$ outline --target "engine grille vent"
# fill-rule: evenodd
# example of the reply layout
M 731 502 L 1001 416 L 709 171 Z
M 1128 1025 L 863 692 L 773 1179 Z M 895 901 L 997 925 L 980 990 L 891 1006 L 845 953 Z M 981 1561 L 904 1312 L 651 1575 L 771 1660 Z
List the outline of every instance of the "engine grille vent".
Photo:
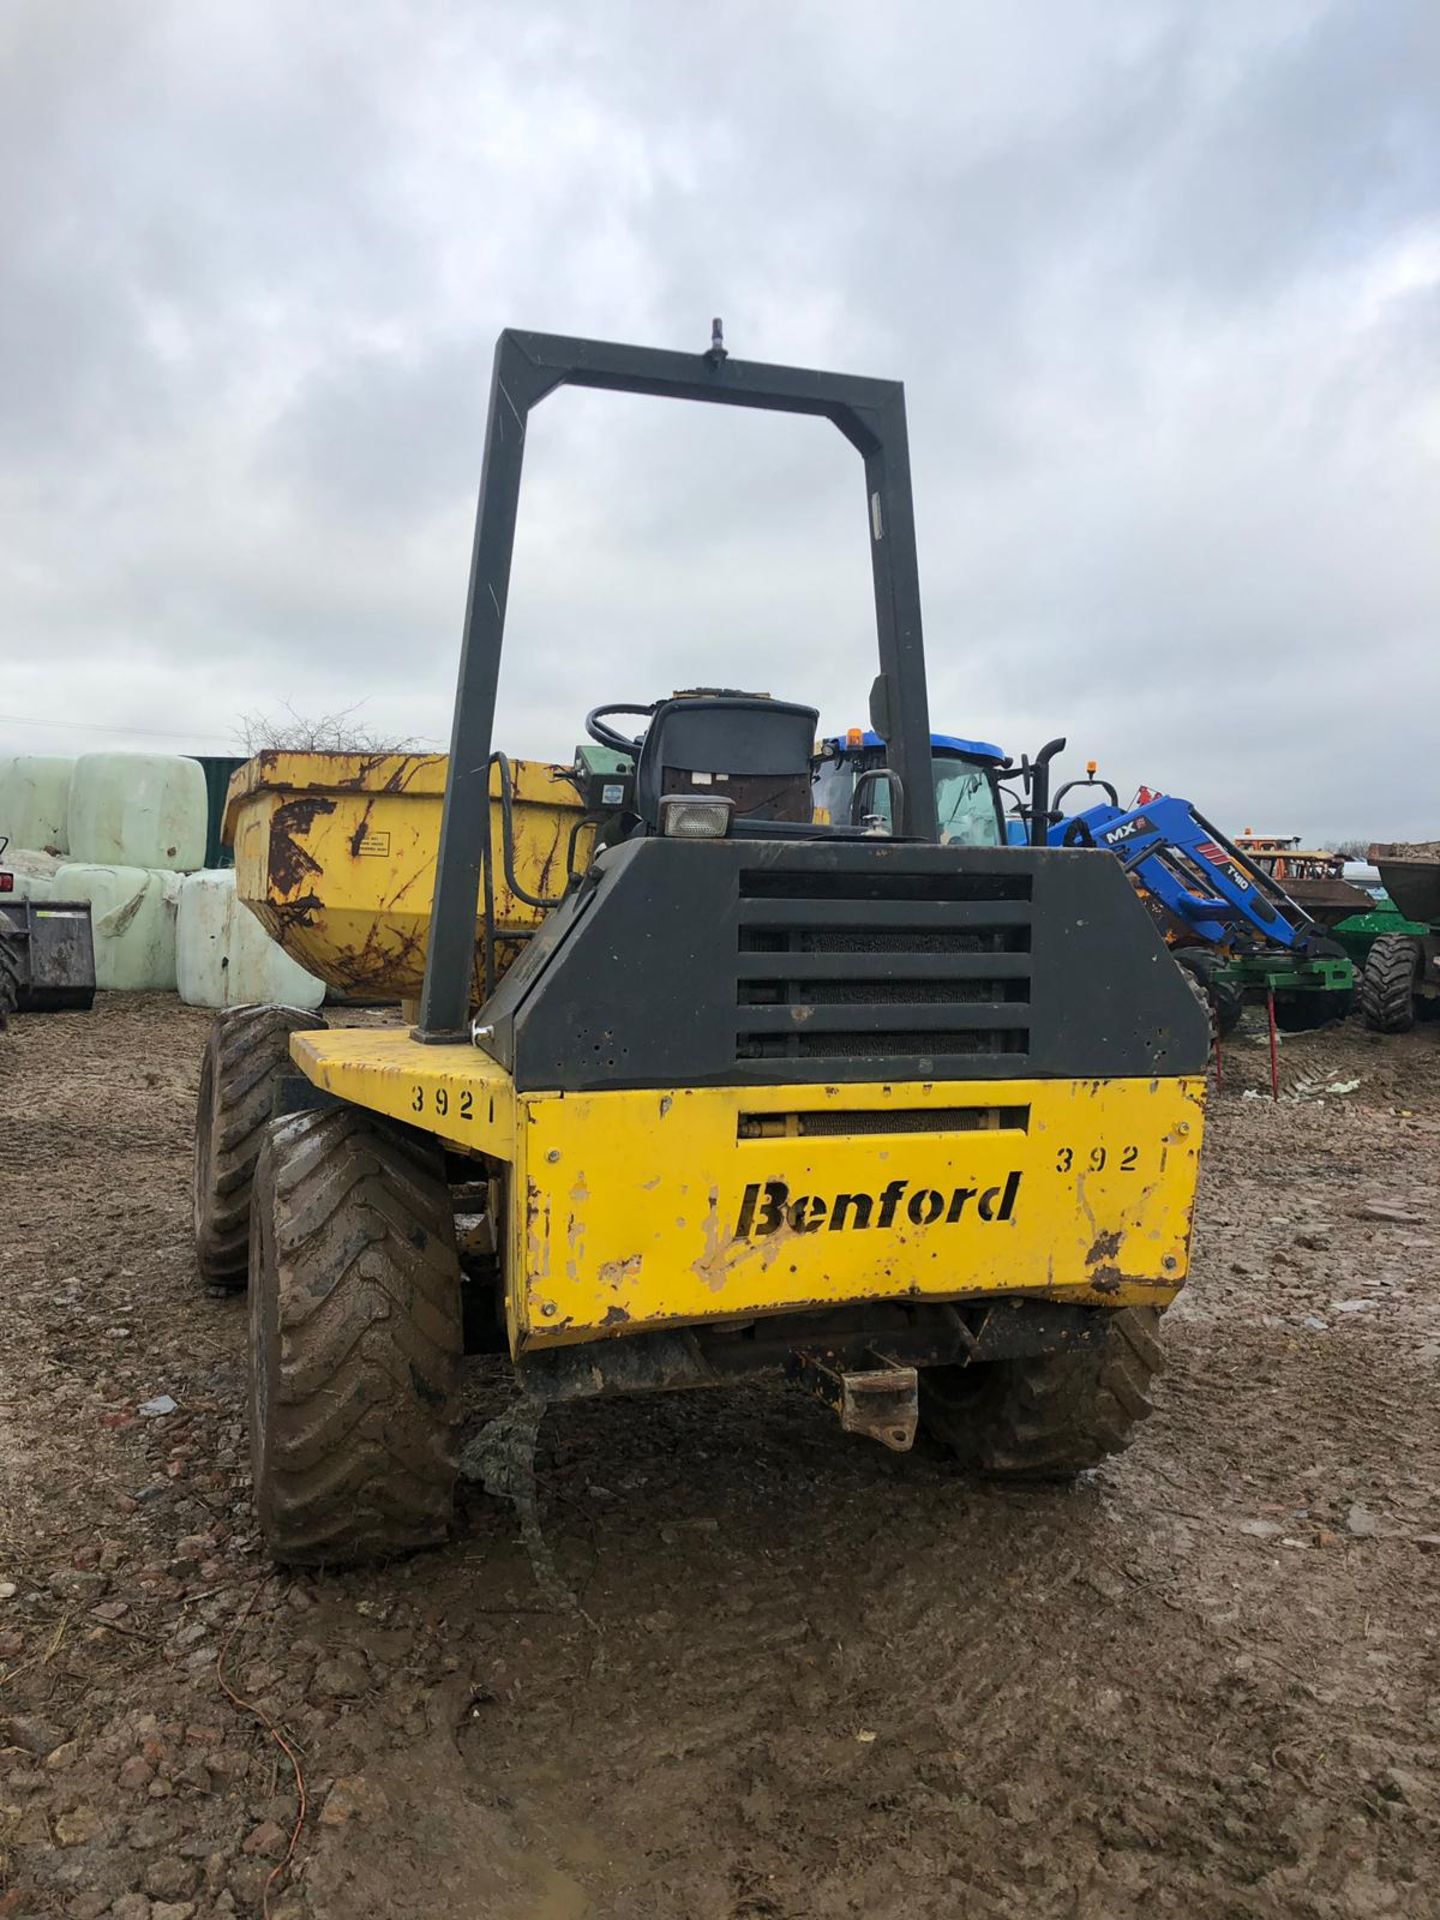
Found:
M 1031 1011 L 1031 873 L 853 874 L 767 870 L 740 874 L 736 1061 L 829 1058 L 871 1062 L 918 1075 L 975 1056 L 1013 1055 L 1019 1072 L 1029 1051 Z

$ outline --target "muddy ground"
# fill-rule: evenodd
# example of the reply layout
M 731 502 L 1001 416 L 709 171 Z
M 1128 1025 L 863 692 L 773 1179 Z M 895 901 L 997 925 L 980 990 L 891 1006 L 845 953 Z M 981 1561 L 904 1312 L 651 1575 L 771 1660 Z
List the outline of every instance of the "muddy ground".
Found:
M 244 1304 L 199 1289 L 186 1246 L 191 1109 L 205 1018 L 167 998 L 107 998 L 91 1016 L 21 1018 L 0 1042 L 0 1252 L 6 1320 L 0 1410 L 0 1838 L 4 1845 L 1 1913 L 179 1920 L 261 1912 L 326 1920 L 442 1915 L 491 1920 L 838 1920 L 838 1916 L 1421 1916 L 1439 1914 L 1440 1222 L 1440 1028 L 1381 1042 L 1352 1027 L 1286 1042 L 1283 1102 L 1245 1096 L 1265 1080 L 1259 1044 L 1232 1045 L 1212 1108 L 1193 1283 L 1167 1322 L 1171 1360 L 1154 1418 L 1125 1458 L 1073 1489 L 1005 1492 L 840 1434 L 822 1411 L 779 1388 L 569 1408 L 550 1416 L 542 1442 L 543 1528 L 571 1602 L 538 1583 L 511 1509 L 475 1492 L 451 1549 L 365 1576 L 275 1576 L 256 1553 L 242 1428 Z M 505 1403 L 503 1372 L 477 1367 L 475 1418 Z M 136 1411 L 165 1394 L 176 1412 Z

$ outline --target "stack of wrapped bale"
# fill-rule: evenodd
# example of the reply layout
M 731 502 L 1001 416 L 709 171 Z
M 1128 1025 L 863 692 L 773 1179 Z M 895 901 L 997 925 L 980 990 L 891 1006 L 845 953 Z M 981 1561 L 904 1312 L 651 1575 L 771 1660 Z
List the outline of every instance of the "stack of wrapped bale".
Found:
M 0 762 L 0 834 L 10 837 L 3 863 L 14 872 L 17 895 L 88 903 L 91 907 L 97 987 L 114 991 L 176 991 L 192 1005 L 222 1006 L 265 999 L 314 1008 L 323 999 L 323 985 L 285 955 L 235 899 L 232 873 L 204 868 L 208 796 L 200 763 L 181 754 L 95 753 L 69 760 L 54 756 L 16 756 Z

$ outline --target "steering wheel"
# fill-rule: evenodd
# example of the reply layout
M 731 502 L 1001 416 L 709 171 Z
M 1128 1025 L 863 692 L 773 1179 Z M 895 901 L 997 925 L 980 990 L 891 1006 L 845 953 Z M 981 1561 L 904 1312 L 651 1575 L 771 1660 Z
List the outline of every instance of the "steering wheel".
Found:
M 597 707 L 587 714 L 585 722 L 586 732 L 595 742 L 616 753 L 632 758 L 638 753 L 643 736 L 628 738 L 604 724 L 604 715 L 629 714 L 649 718 L 655 713 L 655 704 L 612 703 Z

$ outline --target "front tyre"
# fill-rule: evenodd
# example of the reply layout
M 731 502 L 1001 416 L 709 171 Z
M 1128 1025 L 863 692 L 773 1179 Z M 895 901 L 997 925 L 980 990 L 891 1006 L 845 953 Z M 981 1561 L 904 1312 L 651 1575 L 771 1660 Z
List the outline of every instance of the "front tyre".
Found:
M 1187 947 L 1174 950 L 1174 958 L 1199 986 L 1210 1012 L 1215 1033 L 1222 1039 L 1229 1037 L 1240 1023 L 1244 1009 L 1243 989 L 1224 976 L 1220 956 L 1205 948 Z
M 250 1265 L 250 1432 L 255 1496 L 264 1546 L 281 1563 L 341 1565 L 369 1561 L 440 1543 L 450 1531 L 458 1466 L 459 1373 L 462 1348 L 460 1276 L 451 1200 L 438 1150 L 355 1109 L 342 1107 L 287 1116 L 270 1127 L 256 1170 Z
M 264 1133 L 272 1115 L 275 1091 L 290 1067 L 289 1041 L 292 1033 L 325 1027 L 323 1018 L 299 1009 L 275 1005 L 246 1005 L 223 1010 L 212 1022 L 201 1064 L 194 1142 L 192 1205 L 196 1261 L 201 1277 L 212 1286 L 243 1290 L 248 1260 L 252 1183 Z
M 1095 1344 L 1072 1352 L 923 1370 L 920 1375 L 920 1414 L 922 1426 L 969 1470 L 1014 1481 L 1062 1480 L 1097 1465 L 1129 1445 L 1136 1425 L 1151 1413 L 1150 1384 L 1164 1366 L 1157 1311 L 1150 1308 L 1105 1310 L 1105 1325 Z

